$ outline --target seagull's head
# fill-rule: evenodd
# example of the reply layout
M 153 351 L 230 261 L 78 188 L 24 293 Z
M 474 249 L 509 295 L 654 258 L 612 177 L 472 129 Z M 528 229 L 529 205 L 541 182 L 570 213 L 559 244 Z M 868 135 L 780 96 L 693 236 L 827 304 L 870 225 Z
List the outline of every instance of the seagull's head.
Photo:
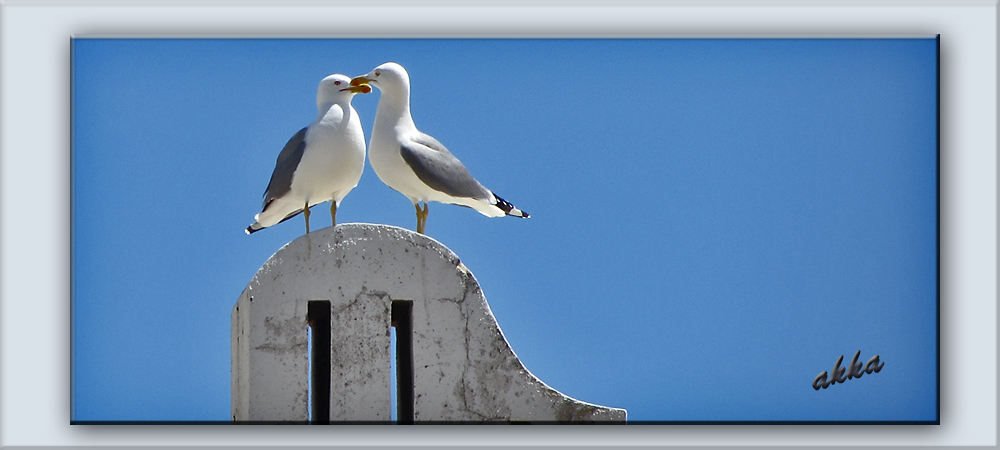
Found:
M 382 90 L 405 87 L 408 91 L 409 83 L 409 79 L 408 74 L 402 66 L 394 62 L 388 62 L 377 67 L 369 73 L 365 75 L 353 78 L 350 82 L 351 86 L 359 87 L 369 85 L 376 87 Z
M 363 94 L 371 92 L 371 87 L 366 85 L 361 85 L 351 86 L 351 80 L 348 76 L 341 74 L 333 74 L 325 78 L 320 82 L 318 90 L 318 103 L 334 103 L 345 100 L 349 100 L 356 94 L 361 93 Z

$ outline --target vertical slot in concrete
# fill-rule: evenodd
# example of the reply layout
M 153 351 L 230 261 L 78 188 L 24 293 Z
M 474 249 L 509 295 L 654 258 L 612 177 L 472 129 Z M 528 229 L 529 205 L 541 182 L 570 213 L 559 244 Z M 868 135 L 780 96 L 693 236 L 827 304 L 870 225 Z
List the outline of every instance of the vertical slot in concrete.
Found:
M 398 413 L 397 404 L 397 382 L 395 372 L 397 367 L 396 356 L 396 329 L 394 326 L 390 326 L 390 397 L 390 421 L 396 422 Z
M 308 301 L 307 319 L 310 330 L 311 339 L 310 368 L 311 375 L 310 384 L 310 401 L 311 405 L 310 420 L 312 424 L 329 424 L 330 410 L 330 376 L 331 354 L 331 306 L 330 301 L 324 300 Z
M 412 424 L 414 420 L 414 401 L 412 327 L 412 301 L 404 300 L 392 300 L 391 305 L 391 326 L 395 328 L 396 348 L 395 358 L 396 366 L 395 376 L 396 380 L 397 405 L 396 424 Z

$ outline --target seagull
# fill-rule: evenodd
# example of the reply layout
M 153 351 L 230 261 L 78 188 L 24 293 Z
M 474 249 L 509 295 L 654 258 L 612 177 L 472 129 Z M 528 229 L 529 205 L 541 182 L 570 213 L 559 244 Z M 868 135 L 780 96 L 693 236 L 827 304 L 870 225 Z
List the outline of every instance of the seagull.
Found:
M 479 183 L 456 157 L 436 139 L 418 130 L 411 117 L 409 103 L 410 85 L 408 73 L 400 64 L 388 62 L 377 67 L 368 74 L 351 79 L 351 85 L 356 87 L 373 86 L 381 91 L 370 143 L 370 163 L 378 177 L 387 185 L 410 199 L 416 209 L 418 233 L 423 234 L 427 218 L 429 201 L 454 204 L 469 207 L 489 217 L 497 217 L 506 215 L 528 218 L 529 214 L 520 210 Z
M 349 77 L 336 73 L 323 79 L 319 85 L 317 95 L 318 116 L 311 124 L 300 130 L 287 142 L 277 158 L 274 170 L 264 194 L 262 211 L 254 216 L 255 222 L 246 228 L 246 233 L 251 234 L 262 229 L 287 220 L 304 211 L 305 217 L 306 233 L 309 233 L 309 207 L 331 200 L 331 216 L 336 226 L 336 211 L 340 202 L 358 183 L 363 171 L 366 151 L 364 135 L 360 120 L 350 102 L 355 94 L 372 92 L 370 86 L 351 86 Z

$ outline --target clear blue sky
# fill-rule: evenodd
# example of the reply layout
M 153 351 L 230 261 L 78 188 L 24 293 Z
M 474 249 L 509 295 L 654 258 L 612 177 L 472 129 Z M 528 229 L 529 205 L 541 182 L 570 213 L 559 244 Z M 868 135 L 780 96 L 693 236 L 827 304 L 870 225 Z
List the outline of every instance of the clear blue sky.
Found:
M 576 399 L 629 410 L 629 420 L 935 420 L 937 402 L 937 56 L 935 39 L 863 40 L 186 40 L 78 39 L 73 41 L 73 417 L 77 420 L 228 420 L 230 408 L 230 311 L 246 284 L 270 255 L 305 231 L 302 216 L 247 237 L 243 231 L 257 211 L 277 154 L 291 135 L 314 119 L 316 86 L 328 74 L 362 75 L 385 61 L 397 61 L 410 71 L 414 123 L 449 147 L 482 183 L 533 217 L 490 219 L 461 206 L 431 204 L 427 233 L 457 253 L 478 279 L 505 335 L 525 366 L 548 385 Z M 414 229 L 414 211 L 406 197 L 386 187 L 369 168 L 338 211 L 339 222 L 383 223 Z M 863 361 L 878 353 L 884 370 L 816 392 L 811 380 L 859 349 Z M 379 91 L 353 100 L 370 136 Z M 313 230 L 329 225 L 328 214 L 313 214 Z

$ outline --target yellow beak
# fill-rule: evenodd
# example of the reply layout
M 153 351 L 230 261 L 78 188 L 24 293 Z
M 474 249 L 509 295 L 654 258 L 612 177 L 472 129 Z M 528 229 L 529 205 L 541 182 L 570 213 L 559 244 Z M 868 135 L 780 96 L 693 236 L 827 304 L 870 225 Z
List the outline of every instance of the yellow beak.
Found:
M 367 78 L 363 76 L 359 76 L 354 78 L 353 78 L 350 83 L 351 86 L 355 87 L 359 86 L 366 85 L 372 81 L 372 80 Z
M 357 85 L 353 85 L 353 81 L 351 86 L 347 88 L 341 89 L 341 91 L 350 91 L 356 93 L 366 94 L 371 92 L 372 88 L 367 84 Z

